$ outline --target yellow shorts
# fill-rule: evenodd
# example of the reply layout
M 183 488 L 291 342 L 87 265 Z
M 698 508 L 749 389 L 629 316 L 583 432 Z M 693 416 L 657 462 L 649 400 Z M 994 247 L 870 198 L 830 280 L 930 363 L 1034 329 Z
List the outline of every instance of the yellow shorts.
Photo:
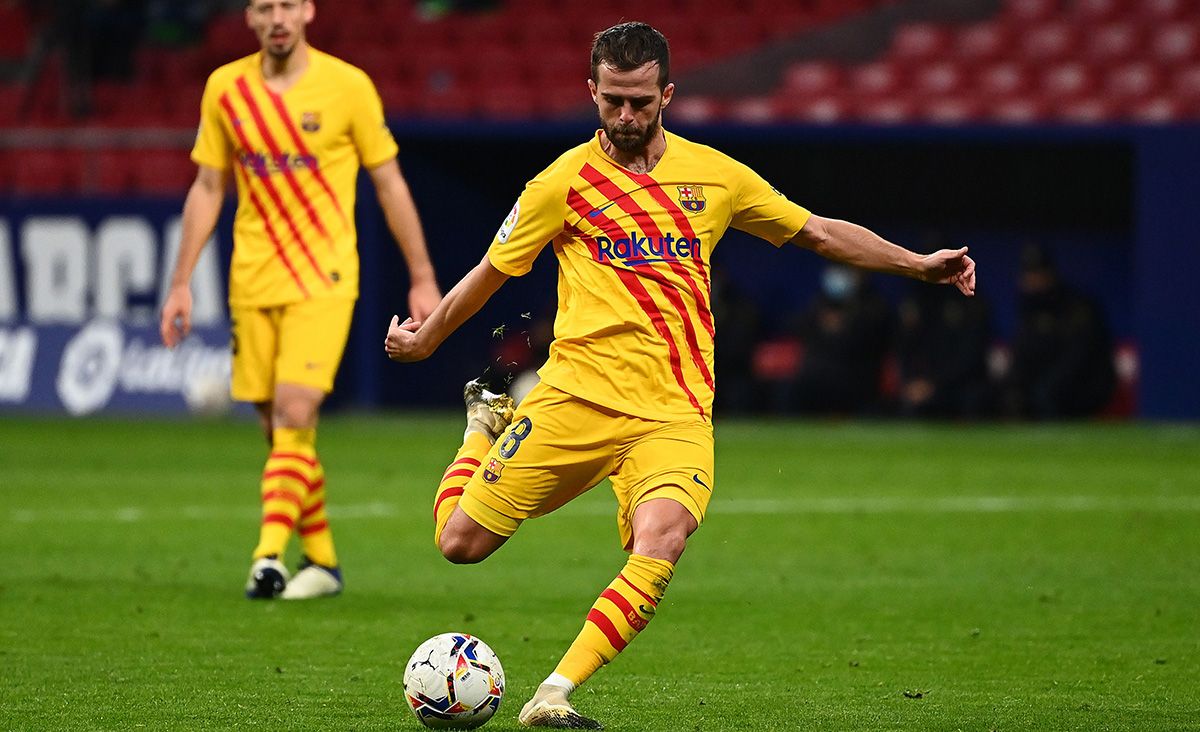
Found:
M 320 299 L 266 308 L 232 307 L 232 397 L 240 401 L 263 402 L 272 400 L 276 384 L 285 383 L 314 387 L 327 393 L 331 391 L 348 336 L 354 305 L 353 299 Z
M 712 425 L 698 418 L 671 422 L 652 421 L 615 412 L 570 395 L 543 383 L 534 388 L 518 407 L 511 425 L 494 445 L 466 487 L 459 505 L 467 515 L 489 530 L 504 537 L 513 535 L 522 521 L 550 513 L 609 477 L 618 502 L 617 521 L 622 547 L 632 548 L 632 513 L 643 501 L 669 497 L 684 506 L 702 524 L 713 485 L 714 454 Z

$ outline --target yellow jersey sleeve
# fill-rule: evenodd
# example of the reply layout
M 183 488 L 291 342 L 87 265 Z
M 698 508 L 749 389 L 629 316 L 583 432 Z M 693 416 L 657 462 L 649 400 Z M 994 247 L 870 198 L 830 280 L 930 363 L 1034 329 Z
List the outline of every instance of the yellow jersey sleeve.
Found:
M 497 269 L 511 276 L 520 276 L 529 272 L 542 248 L 562 232 L 565 221 L 565 188 L 557 183 L 558 177 L 548 169 L 528 183 L 507 217 L 496 234 L 488 251 L 488 259 Z
M 740 163 L 734 163 L 735 183 L 733 187 L 735 196 L 731 226 L 766 240 L 778 247 L 792 239 L 803 227 L 811 215 L 809 211 L 789 200 L 750 168 Z
M 353 121 L 351 133 L 363 167 L 370 169 L 395 158 L 398 152 L 398 147 L 386 123 L 381 99 L 374 84 L 366 74 L 360 71 L 356 75 L 356 80 L 361 89 L 357 89 L 353 97 L 356 102 L 355 108 L 350 116 Z
M 232 163 L 232 146 L 222 124 L 222 112 L 219 101 L 220 86 L 215 73 L 207 80 L 201 103 L 201 117 L 196 139 L 191 155 L 192 162 L 223 171 L 228 170 Z

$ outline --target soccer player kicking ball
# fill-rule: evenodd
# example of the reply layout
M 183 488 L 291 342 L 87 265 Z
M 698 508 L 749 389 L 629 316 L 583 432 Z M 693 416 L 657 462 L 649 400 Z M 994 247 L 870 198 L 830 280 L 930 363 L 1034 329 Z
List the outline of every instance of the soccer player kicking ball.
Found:
M 577 638 L 519 715 L 522 725 L 563 728 L 601 728 L 570 705 L 569 694 L 628 645 L 653 618 L 688 539 L 703 520 L 714 485 L 712 413 L 714 333 L 709 286 L 709 260 L 716 243 L 731 225 L 780 246 L 789 242 L 851 265 L 955 286 L 967 296 L 975 291 L 975 267 L 965 248 L 918 255 L 853 224 L 816 216 L 784 197 L 749 168 L 712 149 L 668 133 L 661 126 L 662 112 L 672 101 L 667 41 L 654 27 L 632 21 L 598 33 L 592 51 L 590 88 L 603 127 L 591 140 L 567 152 L 529 182 L 480 263 L 461 280 L 427 319 L 393 319 L 384 344 L 390 359 L 413 362 L 428 357 L 510 277 L 526 274 L 541 249 L 550 241 L 559 264 L 559 305 L 549 359 L 539 372 L 541 380 L 513 414 L 508 397 L 489 394 L 473 383 L 467 386 L 468 426 L 461 449 L 444 475 L 435 498 L 435 539 L 444 556 L 456 563 L 480 562 L 499 548 L 526 519 L 550 513 L 609 476 L 619 504 L 618 525 L 629 560 L 593 605 Z
M 246 21 L 259 40 L 261 51 L 218 68 L 207 81 L 201 105 L 201 123 L 191 156 L 199 171 L 184 204 L 182 241 L 160 323 L 162 342 L 172 348 L 189 332 L 192 303 L 189 282 L 197 260 L 217 222 L 229 177 L 236 177 L 238 198 L 229 286 L 233 338 L 232 398 L 255 403 L 270 449 L 261 477 L 262 520 L 244 593 L 251 599 L 308 599 L 340 594 L 344 583 L 325 509 L 325 473 L 315 446 L 319 407 L 332 387 L 346 342 L 358 288 L 359 263 L 354 219 L 356 180 L 360 164 L 367 168 L 390 229 L 406 257 L 412 282 L 408 305 L 414 313 L 430 313 L 441 298 L 415 206 L 396 161 L 397 147 L 385 124 L 381 100 L 365 72 L 307 45 L 305 30 L 316 14 L 313 0 L 247 0 Z M 290 578 L 282 559 L 293 532 L 298 533 L 304 557 L 296 574 Z

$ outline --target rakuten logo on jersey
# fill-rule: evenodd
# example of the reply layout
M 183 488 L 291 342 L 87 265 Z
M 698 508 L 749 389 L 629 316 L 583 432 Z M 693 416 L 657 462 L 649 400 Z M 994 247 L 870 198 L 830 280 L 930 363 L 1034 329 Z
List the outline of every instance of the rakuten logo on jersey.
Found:
M 700 258 L 701 240 L 668 233 L 661 237 L 650 237 L 642 235 L 636 230 L 629 230 L 628 235 L 613 240 L 606 236 L 600 236 L 595 239 L 597 246 L 595 252 L 596 261 L 605 264 L 611 264 L 614 260 L 618 260 L 629 266 L 673 260 Z

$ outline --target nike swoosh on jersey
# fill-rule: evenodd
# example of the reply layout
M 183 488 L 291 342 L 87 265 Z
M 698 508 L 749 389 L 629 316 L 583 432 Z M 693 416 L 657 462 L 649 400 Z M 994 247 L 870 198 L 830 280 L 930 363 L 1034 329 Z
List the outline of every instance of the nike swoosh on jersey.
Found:
M 616 204 L 616 201 L 611 201 L 600 208 L 593 208 L 588 214 L 588 218 L 595 218 L 608 208 Z
M 700 478 L 698 474 L 693 474 L 693 481 L 700 485 L 702 487 L 711 492 L 711 488 L 704 483 Z

